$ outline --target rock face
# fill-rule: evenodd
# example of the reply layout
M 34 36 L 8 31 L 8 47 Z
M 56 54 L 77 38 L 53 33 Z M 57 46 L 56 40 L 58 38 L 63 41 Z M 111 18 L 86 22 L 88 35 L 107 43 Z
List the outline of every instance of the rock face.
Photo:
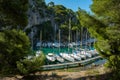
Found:
M 50 9 L 48 9 L 46 4 L 44 0 L 42 0 L 42 2 L 38 0 L 29 0 L 29 8 L 27 13 L 28 15 L 28 24 L 25 28 L 24 31 L 27 31 L 25 30 L 30 29 L 30 33 L 29 31 L 28 35 L 32 40 L 32 37 L 38 34 L 41 28 L 39 28 L 43 26 L 36 27 L 36 26 L 48 21 L 52 22 L 51 23 L 51 26 L 54 27 L 55 26 L 54 15 L 55 14 L 51 14 L 53 13 L 48 10 Z
M 49 12 L 47 8 L 44 0 L 43 1 L 43 2 L 39 3 L 35 0 L 29 0 L 29 4 L 28 15 L 28 24 L 26 28 L 29 28 L 35 25 L 38 25 L 49 20 L 51 21 L 53 27 L 55 25 L 54 20 L 54 16 L 50 13 L 49 15 Z M 43 4 L 44 3 L 44 6 Z M 39 6 L 40 5 L 42 6 Z
M 44 6 L 40 7 L 38 6 L 39 4 L 34 0 L 29 0 L 29 4 L 28 15 L 28 24 L 26 28 L 29 28 L 35 25 L 41 24 L 41 23 L 46 21 L 50 18 L 45 17 L 46 13 L 45 12 L 46 8 L 45 10 Z M 41 13 L 43 15 L 40 15 L 40 11 Z M 43 2 L 44 2 L 44 1 L 43 0 Z M 42 3 L 41 2 L 41 4 L 42 4 Z

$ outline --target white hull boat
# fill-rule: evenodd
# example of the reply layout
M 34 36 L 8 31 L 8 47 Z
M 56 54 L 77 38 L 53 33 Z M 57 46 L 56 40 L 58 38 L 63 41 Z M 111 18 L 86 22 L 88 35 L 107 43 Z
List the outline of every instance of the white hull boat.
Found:
M 81 57 L 76 54 L 72 53 L 74 54 L 70 54 L 70 56 L 77 60 L 81 60 Z
M 65 53 L 60 53 L 60 57 L 61 56 L 65 59 L 69 61 L 74 62 L 75 61 L 74 58 L 72 58 L 69 54 Z
M 41 56 L 39 55 L 43 52 L 39 50 L 38 51 L 37 50 L 35 55 L 36 57 Z
M 85 54 L 81 54 L 81 52 L 79 51 L 77 51 L 76 55 L 81 57 L 81 59 L 86 59 L 86 55 Z
M 98 55 L 98 52 L 95 50 L 89 50 L 91 51 L 87 51 L 93 55 L 93 56 Z
M 46 55 L 46 57 L 49 61 L 54 62 L 56 59 L 54 54 L 52 53 L 48 53 L 48 55 Z
M 96 54 L 93 50 L 88 50 L 90 51 L 85 51 L 88 53 L 92 55 L 93 56 L 97 55 Z
M 56 60 L 62 63 L 64 62 L 64 59 L 58 55 L 56 55 Z
M 91 54 L 86 52 L 87 51 L 81 51 L 81 54 L 83 54 L 90 58 L 93 56 Z
M 99 54 L 95 48 L 94 50 L 95 54 L 99 55 Z

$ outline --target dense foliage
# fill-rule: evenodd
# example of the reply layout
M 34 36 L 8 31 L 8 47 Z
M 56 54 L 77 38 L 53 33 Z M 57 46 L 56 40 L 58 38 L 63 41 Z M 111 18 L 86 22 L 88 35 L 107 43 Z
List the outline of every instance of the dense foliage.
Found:
M 21 29 L 22 29 L 27 25 L 28 17 L 29 16 L 27 12 L 28 11 L 28 7 L 32 7 L 32 10 L 35 11 L 35 7 L 30 5 L 29 4 L 29 0 L 11 0 L 13 1 L 5 0 L 0 0 L 0 74 L 4 75 L 8 74 L 6 75 L 14 74 L 18 73 L 25 74 L 33 73 L 39 70 L 40 70 L 40 66 L 44 64 L 44 61 L 45 57 L 42 52 L 39 56 L 33 56 L 30 45 L 30 42 L 28 37 L 25 32 L 22 31 Z M 35 0 L 37 8 L 36 9 L 44 12 L 44 8 L 46 8 L 45 2 L 42 1 L 44 0 Z M 27 59 L 27 56 L 28 58 L 30 54 L 32 54 L 32 58 L 31 59 Z M 46 30 L 44 26 L 43 28 L 39 28 L 42 29 L 45 33 L 47 29 Z M 49 22 L 47 25 L 46 23 L 42 26 L 49 25 Z M 38 5 L 39 4 L 41 5 Z
M 11 74 L 17 71 L 17 67 L 16 62 L 20 60 L 20 59 L 24 59 L 24 57 L 28 55 L 30 48 L 30 43 L 29 39 L 23 31 L 19 30 L 5 30 L 4 32 L 0 32 L 0 73 L 5 74 Z
M 27 24 L 27 12 L 26 12 L 28 9 L 28 0 L 10 0 L 12 1 L 6 0 L 0 0 L 0 23 L 1 23 L 0 27 L 4 27 L 3 26 L 5 27 L 5 25 L 12 26 L 19 26 L 17 25 L 22 26 L 26 26 Z
M 43 53 L 41 52 L 39 56 L 32 56 L 29 60 L 28 58 L 18 61 L 17 62 L 17 67 L 19 70 L 21 74 L 28 74 L 33 73 L 37 71 L 40 71 L 42 68 L 39 67 L 42 66 L 44 63 L 45 57 Z
M 91 33 L 91 35 L 95 37 L 97 40 L 96 44 L 95 45 L 96 48 L 102 56 L 106 58 L 108 61 L 107 65 L 112 69 L 114 73 L 113 75 L 114 75 L 113 79 L 116 80 L 118 80 L 120 77 L 119 78 L 120 70 L 120 35 L 119 37 L 120 33 L 119 31 L 120 29 L 120 22 L 119 24 L 120 18 L 120 1 L 118 0 L 93 0 L 93 4 L 91 5 L 91 9 L 94 13 L 95 14 L 91 15 L 80 9 L 79 9 L 78 13 L 79 17 L 79 19 L 82 25 L 88 28 Z

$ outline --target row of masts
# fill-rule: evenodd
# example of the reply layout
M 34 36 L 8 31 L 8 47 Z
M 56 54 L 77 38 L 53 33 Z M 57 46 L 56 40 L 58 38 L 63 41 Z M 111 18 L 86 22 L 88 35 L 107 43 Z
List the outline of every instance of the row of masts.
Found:
M 70 46 L 69 46 L 69 43 L 71 43 L 71 19 L 69 19 L 69 32 L 68 32 L 69 34 L 68 34 L 68 53 L 70 51 Z M 81 33 L 80 33 L 81 38 L 80 38 L 80 48 L 82 48 L 83 45 L 82 38 L 84 36 L 82 34 L 83 33 L 83 27 L 81 27 L 81 31 L 80 31 Z M 59 36 L 58 37 L 59 40 L 58 41 L 59 41 L 59 52 L 60 52 L 60 45 L 61 45 L 61 30 L 60 29 L 58 31 Z M 77 44 L 77 41 L 78 41 L 78 30 L 76 30 L 76 41 L 75 42 Z M 86 43 L 85 44 L 86 44 L 86 46 L 87 46 L 88 42 L 87 42 L 87 38 L 88 38 L 88 31 L 86 30 Z M 40 30 L 40 41 L 42 43 L 42 30 Z M 32 30 L 32 40 L 31 40 L 31 43 L 32 43 L 32 50 L 33 50 L 33 30 Z M 55 38 L 54 38 L 54 42 L 55 42 Z M 41 49 L 41 45 L 40 45 L 40 49 Z M 55 25 L 55 28 L 56 28 L 56 25 Z M 56 33 L 55 33 L 54 36 L 55 37 L 55 35 Z M 76 45 L 76 48 L 77 48 L 77 45 Z M 56 31 L 55 32 L 56 32 Z M 87 48 L 87 47 L 86 48 Z

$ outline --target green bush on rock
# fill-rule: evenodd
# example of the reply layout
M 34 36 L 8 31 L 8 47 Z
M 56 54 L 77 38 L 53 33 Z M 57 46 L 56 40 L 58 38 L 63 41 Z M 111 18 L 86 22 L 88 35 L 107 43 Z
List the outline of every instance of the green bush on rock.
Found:
M 17 67 L 19 70 L 21 74 L 26 74 L 33 73 L 40 70 L 40 65 L 41 67 L 44 63 L 45 57 L 43 53 L 40 54 L 40 55 L 36 57 L 37 56 L 32 56 L 32 58 L 31 59 L 27 59 L 27 58 L 20 61 L 17 61 Z

